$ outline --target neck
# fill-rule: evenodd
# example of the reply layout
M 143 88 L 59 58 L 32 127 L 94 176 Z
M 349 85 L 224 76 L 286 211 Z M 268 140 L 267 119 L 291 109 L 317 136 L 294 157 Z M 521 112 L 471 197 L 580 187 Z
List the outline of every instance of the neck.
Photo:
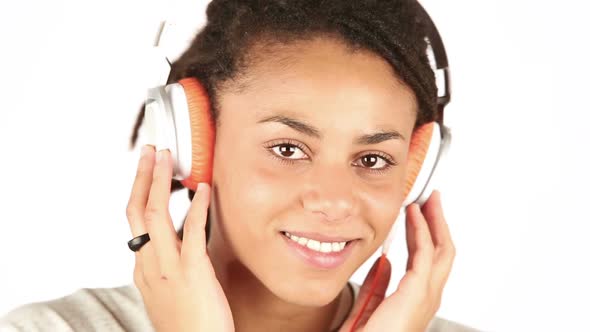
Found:
M 207 249 L 217 277 L 224 291 L 230 306 L 236 330 L 240 332 L 259 331 L 327 331 L 337 329 L 347 316 L 353 301 L 353 295 L 349 287 L 345 287 L 337 297 L 330 303 L 321 307 L 303 306 L 287 302 L 276 296 L 264 285 L 236 258 L 234 253 L 214 227 L 212 227 Z

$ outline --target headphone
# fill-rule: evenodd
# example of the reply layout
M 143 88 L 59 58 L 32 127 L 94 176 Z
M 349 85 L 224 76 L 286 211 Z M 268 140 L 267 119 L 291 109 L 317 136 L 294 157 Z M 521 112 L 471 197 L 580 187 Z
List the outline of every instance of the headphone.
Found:
M 195 78 L 185 78 L 166 86 L 171 68 L 170 62 L 160 43 L 163 33 L 175 23 L 164 21 L 160 27 L 152 54 L 158 70 L 159 77 L 156 86 L 148 89 L 143 126 L 147 144 L 154 145 L 157 150 L 169 149 L 174 163 L 173 178 L 181 182 L 183 186 L 194 191 L 199 182 L 211 183 L 215 132 L 215 126 L 211 114 L 209 98 L 203 85 Z M 407 175 L 404 186 L 404 200 L 401 211 L 382 247 L 382 253 L 386 254 L 395 234 L 399 219 L 404 218 L 405 207 L 415 202 L 421 206 L 427 201 L 433 191 L 434 175 L 440 173 L 442 159 L 446 154 L 450 145 L 451 137 L 450 130 L 443 122 L 444 107 L 450 102 L 450 73 L 445 49 L 439 33 L 431 18 L 422 6 L 418 2 L 419 17 L 426 20 L 426 36 L 428 56 L 436 78 L 438 91 L 437 102 L 437 120 L 423 125 L 414 130 L 410 143 L 408 161 Z

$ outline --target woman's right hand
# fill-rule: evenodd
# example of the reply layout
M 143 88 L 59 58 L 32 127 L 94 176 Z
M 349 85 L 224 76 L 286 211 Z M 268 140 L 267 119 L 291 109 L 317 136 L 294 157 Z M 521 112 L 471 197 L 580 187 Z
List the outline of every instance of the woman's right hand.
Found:
M 358 299 L 353 308 L 350 315 L 341 328 L 341 332 L 357 331 L 372 332 L 392 331 L 401 332 L 422 332 L 426 330 L 430 322 L 434 317 L 440 306 L 443 290 L 451 270 L 455 255 L 455 247 L 450 235 L 449 229 L 443 213 L 439 192 L 435 190 L 422 209 L 416 204 L 412 204 L 407 208 L 406 221 L 406 235 L 408 254 L 408 261 L 406 265 L 406 273 L 400 281 L 396 291 L 389 296 L 385 297 L 391 274 L 391 266 L 387 258 L 383 261 L 382 270 L 377 276 L 378 265 L 381 259 L 377 260 L 368 274 L 360 290 Z M 375 292 L 370 292 L 376 277 Z M 368 299 L 367 306 L 362 307 Z
M 173 165 L 170 156 L 170 150 L 158 151 L 159 160 L 154 164 L 155 155 L 153 146 L 145 145 L 143 149 L 132 191 L 127 208 L 127 217 L 134 237 L 148 232 L 151 240 L 135 253 L 134 283 L 140 291 L 149 317 L 157 332 L 222 331 L 235 331 L 231 310 L 218 280 L 206 250 L 205 226 L 210 198 L 210 186 L 205 183 L 200 183 L 192 202 L 184 225 L 183 242 L 178 238 L 169 213 L 169 205 Z

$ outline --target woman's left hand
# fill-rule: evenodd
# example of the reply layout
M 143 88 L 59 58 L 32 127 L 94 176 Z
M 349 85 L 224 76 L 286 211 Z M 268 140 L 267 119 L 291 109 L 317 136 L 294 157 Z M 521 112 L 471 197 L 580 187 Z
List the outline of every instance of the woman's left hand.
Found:
M 360 313 L 361 317 L 354 331 L 371 332 L 393 331 L 400 332 L 424 332 L 439 308 L 443 290 L 449 275 L 455 255 L 455 248 L 450 236 L 449 230 L 442 211 L 439 192 L 435 190 L 421 210 L 417 204 L 412 204 L 407 208 L 406 221 L 406 233 L 408 252 L 408 259 L 406 267 L 406 273 L 400 282 L 396 291 L 385 299 L 385 294 L 390 280 L 391 268 L 389 261 L 385 261 L 373 295 L 366 308 L 362 310 L 362 306 L 369 295 L 370 289 L 376 274 L 379 258 L 374 264 L 361 287 L 359 295 L 350 315 L 342 326 L 339 332 L 350 332 L 356 318 Z

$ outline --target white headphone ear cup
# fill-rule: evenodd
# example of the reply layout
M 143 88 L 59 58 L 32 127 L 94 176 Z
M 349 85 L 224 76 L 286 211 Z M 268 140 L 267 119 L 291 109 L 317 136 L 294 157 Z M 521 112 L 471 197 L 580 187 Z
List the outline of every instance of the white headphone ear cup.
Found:
M 192 132 L 189 107 L 187 96 L 183 86 L 180 83 L 168 84 L 165 89 L 168 96 L 175 129 L 175 141 L 171 143 L 175 145 L 174 164 L 174 169 L 173 178 L 180 181 L 186 179 L 191 175 L 192 159 Z
M 437 122 L 433 123 L 433 128 L 428 147 L 418 174 L 409 193 L 403 203 L 402 209 L 415 202 L 421 205 L 426 202 L 426 201 L 432 192 L 433 188 L 430 181 L 434 173 L 441 148 L 441 144 L 442 140 L 441 135 L 441 130 Z
M 173 116 L 171 108 L 169 104 L 169 97 L 163 86 L 148 89 L 148 96 L 145 103 L 144 123 L 142 133 L 145 134 L 145 144 L 155 145 L 157 151 L 165 149 L 169 149 L 174 157 L 176 149 L 175 138 L 175 130 Z
M 438 152 L 434 164 L 431 169 L 430 176 L 427 181 L 424 187 L 423 191 L 416 200 L 416 203 L 420 205 L 420 206 L 424 205 L 431 195 L 433 191 L 437 185 L 437 180 L 441 175 L 444 171 L 445 160 L 447 157 L 450 146 L 451 140 L 450 128 L 443 126 L 439 128 L 440 135 L 436 136 L 440 138 L 438 146 Z

